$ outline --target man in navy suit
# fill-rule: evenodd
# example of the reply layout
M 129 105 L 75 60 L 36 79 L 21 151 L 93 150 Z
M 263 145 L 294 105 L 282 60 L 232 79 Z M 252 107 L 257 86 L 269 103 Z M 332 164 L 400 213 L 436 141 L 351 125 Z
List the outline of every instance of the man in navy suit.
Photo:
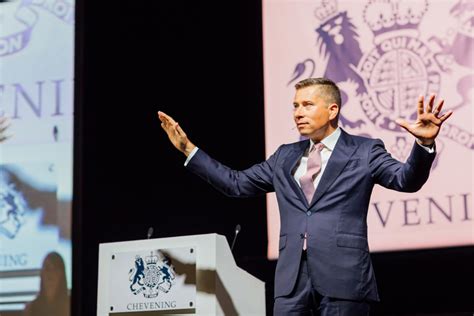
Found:
M 187 156 L 186 167 L 225 194 L 234 197 L 246 197 L 275 191 L 279 207 L 281 223 L 279 246 L 279 257 L 276 269 L 274 315 L 310 315 L 312 311 L 321 315 L 369 315 L 369 301 L 379 301 L 377 288 L 368 248 L 366 219 L 371 192 L 375 183 L 396 191 L 413 192 L 419 190 L 428 178 L 431 165 L 435 156 L 434 141 L 443 122 L 451 115 L 452 110 L 440 116 L 443 100 L 434 106 L 435 95 L 431 96 L 425 109 L 424 98 L 420 96 L 417 107 L 417 120 L 413 123 L 397 120 L 398 124 L 417 138 L 405 164 L 393 159 L 385 149 L 382 140 L 350 135 L 337 126 L 341 102 L 339 88 L 331 81 L 324 78 L 309 78 L 297 83 L 294 101 L 294 120 L 300 134 L 309 139 L 290 144 L 281 145 L 269 159 L 242 171 L 233 170 L 213 159 L 191 142 L 177 122 L 163 112 L 157 112 L 163 128 L 174 146 Z

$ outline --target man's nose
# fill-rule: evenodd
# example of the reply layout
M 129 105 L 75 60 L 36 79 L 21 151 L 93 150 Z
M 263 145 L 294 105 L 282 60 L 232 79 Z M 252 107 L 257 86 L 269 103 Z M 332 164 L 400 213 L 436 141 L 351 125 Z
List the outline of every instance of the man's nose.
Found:
M 297 107 L 295 107 L 294 110 L 294 116 L 296 117 L 300 117 L 302 116 L 301 107 L 299 106 Z

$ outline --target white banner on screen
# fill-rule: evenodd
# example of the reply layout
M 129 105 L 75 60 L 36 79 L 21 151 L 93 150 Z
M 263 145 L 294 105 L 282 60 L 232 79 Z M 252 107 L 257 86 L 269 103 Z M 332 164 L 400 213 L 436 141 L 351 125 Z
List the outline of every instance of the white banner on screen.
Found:
M 400 0 L 353 0 L 349 1 L 333 0 L 299 1 L 293 0 L 263 0 L 263 11 L 266 141 L 267 157 L 281 144 L 300 140 L 292 118 L 292 103 L 295 82 L 310 77 L 328 77 L 339 85 L 343 97 L 340 124 L 348 133 L 383 139 L 388 151 L 397 159 L 405 162 L 414 140 L 411 135 L 397 127 L 393 120 L 399 117 L 411 120 L 416 112 L 417 96 L 435 93 L 446 100 L 445 110 L 453 109 L 455 113 L 444 126 L 437 140 L 437 156 L 428 182 L 416 194 L 406 194 L 375 187 L 369 208 L 368 221 L 370 250 L 375 251 L 442 247 L 474 244 L 474 232 L 472 208 L 474 149 L 473 123 L 474 59 L 474 6 L 468 1 Z M 278 254 L 279 216 L 275 195 L 268 195 L 269 258 L 276 258 Z

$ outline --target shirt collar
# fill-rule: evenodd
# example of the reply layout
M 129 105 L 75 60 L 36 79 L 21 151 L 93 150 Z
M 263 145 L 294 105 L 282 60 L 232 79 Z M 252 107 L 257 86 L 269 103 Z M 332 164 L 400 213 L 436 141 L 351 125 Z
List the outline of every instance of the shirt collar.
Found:
M 333 151 L 336 144 L 341 134 L 341 130 L 340 127 L 337 127 L 333 133 L 321 140 L 321 142 L 325 147 L 327 149 L 331 151 Z M 314 141 L 310 139 L 310 147 L 311 149 L 314 144 Z

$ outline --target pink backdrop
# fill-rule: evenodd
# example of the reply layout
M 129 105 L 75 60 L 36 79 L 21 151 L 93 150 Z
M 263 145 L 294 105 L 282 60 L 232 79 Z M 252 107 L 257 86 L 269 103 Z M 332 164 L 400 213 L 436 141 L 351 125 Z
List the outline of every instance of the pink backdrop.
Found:
M 474 71 L 474 5 L 472 1 L 379 0 L 337 1 L 263 0 L 263 13 L 266 140 L 267 157 L 281 144 L 300 140 L 292 119 L 292 103 L 295 82 L 308 77 L 328 77 L 337 83 L 343 94 L 340 125 L 349 133 L 383 139 L 388 151 L 397 159 L 405 161 L 415 139 L 411 135 L 399 129 L 393 120 L 399 117 L 411 120 L 415 113 L 417 97 L 421 94 L 427 96 L 434 93 L 445 99 L 445 110 L 454 109 L 455 113 L 444 125 L 437 142 L 437 155 L 429 180 L 421 190 L 413 194 L 400 193 L 376 186 L 370 203 L 368 221 L 370 250 L 377 251 L 441 247 L 474 244 L 474 230 L 472 208 L 474 149 L 473 124 Z M 275 195 L 271 194 L 267 197 L 268 205 L 269 258 L 276 258 L 278 254 L 279 215 Z

